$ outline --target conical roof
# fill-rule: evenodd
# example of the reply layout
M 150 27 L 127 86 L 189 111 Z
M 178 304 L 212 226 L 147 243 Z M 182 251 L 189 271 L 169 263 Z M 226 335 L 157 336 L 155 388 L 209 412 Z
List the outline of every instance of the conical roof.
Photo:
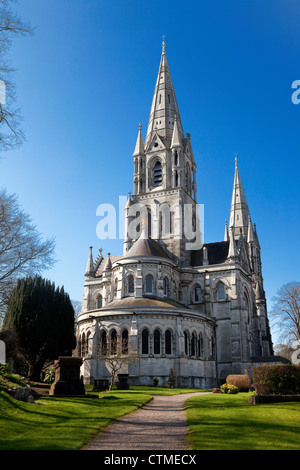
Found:
M 146 147 L 148 146 L 156 132 L 164 139 L 168 139 L 170 145 L 172 139 L 175 115 L 177 120 L 178 132 L 182 139 L 184 139 L 184 135 L 181 121 L 176 97 L 165 50 L 165 44 L 163 41 L 161 59 L 156 83 L 152 103 L 145 142 Z
M 150 257 L 156 257 L 169 258 L 168 256 L 159 244 L 155 241 L 149 238 L 140 237 L 131 247 L 123 258 L 123 259 L 127 258 Z

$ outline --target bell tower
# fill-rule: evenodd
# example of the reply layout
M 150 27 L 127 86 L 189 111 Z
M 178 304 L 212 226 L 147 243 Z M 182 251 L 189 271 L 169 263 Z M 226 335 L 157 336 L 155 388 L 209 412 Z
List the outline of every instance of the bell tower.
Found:
M 162 52 L 150 113 L 145 141 L 143 140 L 141 123 L 139 127 L 137 140 L 133 155 L 134 163 L 134 191 L 126 212 L 127 226 L 134 221 L 135 214 L 148 221 L 148 236 L 158 241 L 170 257 L 180 264 L 185 265 L 190 263 L 190 250 L 199 248 L 198 243 L 200 234 L 197 210 L 197 203 L 196 166 L 192 150 L 190 134 L 184 134 L 175 92 L 166 55 L 166 44 L 162 42 Z M 141 234 L 141 224 L 136 224 L 137 234 L 127 232 L 124 247 L 124 255 Z

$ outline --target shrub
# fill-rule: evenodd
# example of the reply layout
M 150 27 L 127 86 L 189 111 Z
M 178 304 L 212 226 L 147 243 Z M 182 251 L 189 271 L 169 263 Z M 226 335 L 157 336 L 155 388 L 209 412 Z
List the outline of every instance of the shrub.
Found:
M 251 386 L 251 381 L 250 377 L 246 374 L 238 374 L 234 375 L 231 375 L 227 376 L 226 381 L 227 384 L 236 385 L 234 386 L 238 387 L 239 391 L 245 392 L 249 391 L 249 389 Z
M 153 386 L 156 387 L 158 386 L 159 380 L 157 377 L 154 377 L 153 380 Z
M 296 394 L 300 393 L 300 366 L 298 365 L 288 364 L 290 365 L 265 365 L 252 367 L 252 374 L 254 387 L 257 395 L 283 395 Z
M 239 388 L 232 384 L 224 383 L 226 384 L 221 385 L 221 387 L 220 388 L 223 393 L 232 394 L 237 394 L 239 392 Z

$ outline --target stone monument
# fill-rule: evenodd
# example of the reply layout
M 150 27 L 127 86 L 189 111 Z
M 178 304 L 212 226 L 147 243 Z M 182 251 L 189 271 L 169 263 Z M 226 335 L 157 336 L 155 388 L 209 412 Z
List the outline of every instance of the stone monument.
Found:
M 79 357 L 64 356 L 60 356 L 58 360 L 54 362 L 55 372 L 55 379 L 54 383 L 50 387 L 49 395 L 78 396 L 85 396 L 85 391 L 83 382 L 80 378 L 80 367 L 82 363 L 82 359 Z

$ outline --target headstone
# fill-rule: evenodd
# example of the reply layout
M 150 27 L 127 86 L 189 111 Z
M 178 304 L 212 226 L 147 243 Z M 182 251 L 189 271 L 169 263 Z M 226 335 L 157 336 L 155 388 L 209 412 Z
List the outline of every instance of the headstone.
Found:
M 96 391 L 106 389 L 109 387 L 109 380 L 107 379 L 94 379 L 94 386 L 93 391 Z
M 85 391 L 83 383 L 80 377 L 80 367 L 82 363 L 82 359 L 79 357 L 64 356 L 60 356 L 58 360 L 54 362 L 55 372 L 55 379 L 54 383 L 50 387 L 49 395 L 77 396 L 81 396 L 85 395 Z
M 129 386 L 127 382 L 129 375 L 130 374 L 118 374 L 118 378 L 117 389 L 122 390 L 128 390 L 129 388 Z

